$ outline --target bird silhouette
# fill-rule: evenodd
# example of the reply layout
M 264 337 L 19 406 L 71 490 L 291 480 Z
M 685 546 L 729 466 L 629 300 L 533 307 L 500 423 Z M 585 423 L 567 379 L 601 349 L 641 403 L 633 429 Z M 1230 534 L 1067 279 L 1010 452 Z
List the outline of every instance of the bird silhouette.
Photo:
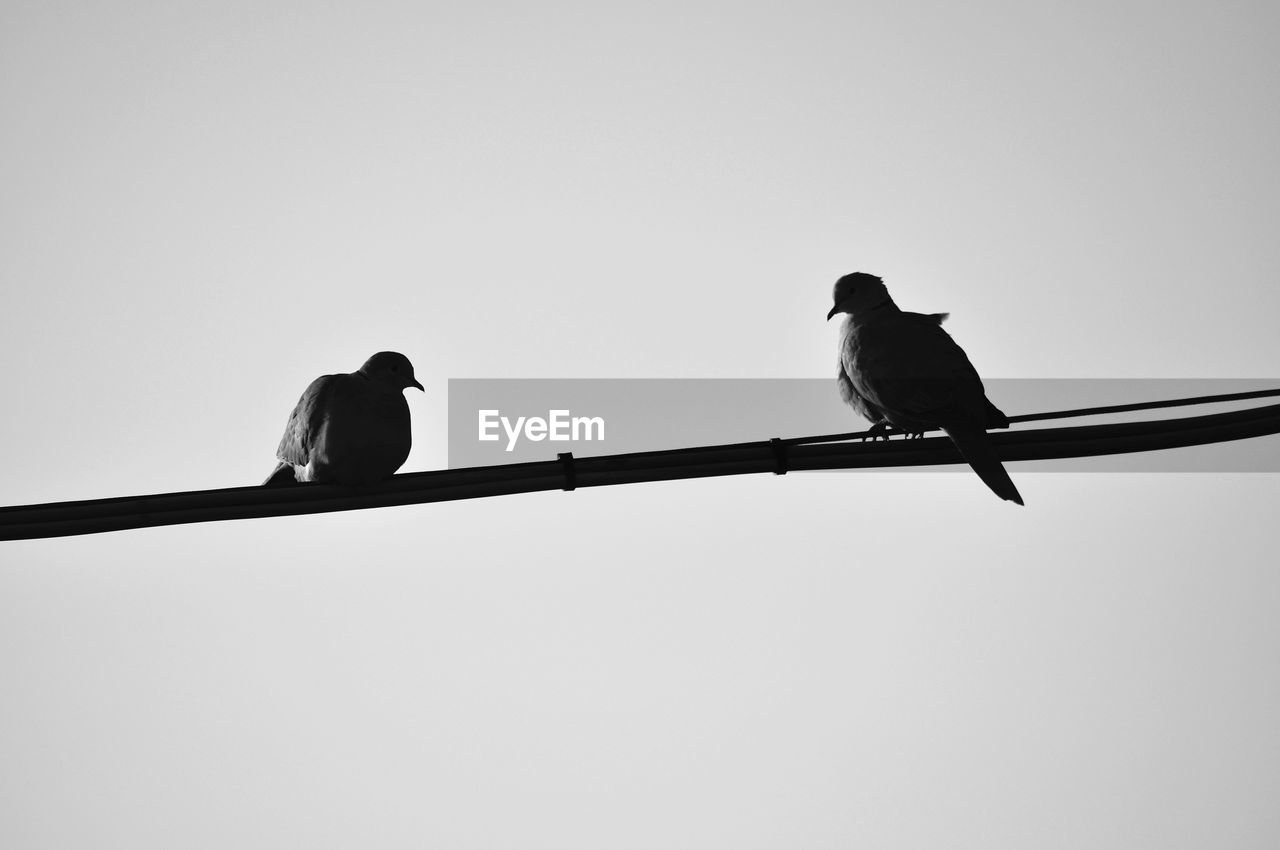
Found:
M 933 428 L 942 428 L 980 478 L 998 497 L 1023 505 L 1021 495 L 1003 467 L 986 434 L 986 429 L 1008 427 L 1008 418 L 988 400 L 980 377 L 964 351 L 941 326 L 949 313 L 925 314 L 902 311 L 892 300 L 880 277 L 858 271 L 841 277 L 833 286 L 833 306 L 827 318 L 846 313 L 840 333 L 838 383 L 841 398 L 872 424 L 872 434 L 883 435 L 891 425 L 913 436 Z
M 310 383 L 293 409 L 276 453 L 279 463 L 263 484 L 271 487 L 303 482 L 336 483 L 350 485 L 368 484 L 392 476 L 406 460 L 411 446 L 410 410 L 402 391 L 409 387 L 424 388 L 414 377 L 413 366 L 405 356 L 396 352 L 380 352 L 372 356 L 355 373 L 324 375 Z

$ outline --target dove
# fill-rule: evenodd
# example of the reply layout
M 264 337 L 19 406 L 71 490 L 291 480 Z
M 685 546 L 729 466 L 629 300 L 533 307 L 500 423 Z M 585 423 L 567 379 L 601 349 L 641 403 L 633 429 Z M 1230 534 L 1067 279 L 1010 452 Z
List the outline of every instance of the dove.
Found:
M 1000 462 L 986 434 L 986 429 L 1008 427 L 1008 418 L 987 399 L 982 381 L 963 350 L 941 326 L 949 313 L 925 314 L 902 311 L 892 300 L 880 277 L 857 271 L 840 278 L 833 287 L 833 306 L 826 318 L 845 313 L 839 348 L 838 386 L 842 399 L 873 424 L 872 431 L 880 434 L 891 425 L 915 436 L 931 428 L 942 428 L 980 478 L 998 497 L 1023 505 L 1023 499 Z
M 410 410 L 402 391 L 410 387 L 425 390 L 415 378 L 411 362 L 401 353 L 384 351 L 374 354 L 355 373 L 324 375 L 310 383 L 293 409 L 276 453 L 280 463 L 263 484 L 270 487 L 308 481 L 354 485 L 373 483 L 393 475 L 406 460 L 411 446 Z

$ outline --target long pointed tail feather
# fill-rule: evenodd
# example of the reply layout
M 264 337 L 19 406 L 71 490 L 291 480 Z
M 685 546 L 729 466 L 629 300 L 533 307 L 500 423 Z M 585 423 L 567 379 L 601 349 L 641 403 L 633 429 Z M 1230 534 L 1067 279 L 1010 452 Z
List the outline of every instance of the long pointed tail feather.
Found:
M 1024 504 L 1023 499 L 998 458 L 986 434 L 982 429 L 966 423 L 962 425 L 944 425 L 943 429 L 953 441 L 964 458 L 988 487 L 1001 498 L 1020 505 Z

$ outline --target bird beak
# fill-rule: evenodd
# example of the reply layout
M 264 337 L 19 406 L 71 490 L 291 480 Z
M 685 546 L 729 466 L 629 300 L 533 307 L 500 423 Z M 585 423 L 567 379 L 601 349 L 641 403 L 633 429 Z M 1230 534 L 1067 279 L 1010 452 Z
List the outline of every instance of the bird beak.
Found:
M 425 390 L 422 384 L 415 379 L 410 385 L 417 388 L 425 393 Z
M 839 310 L 838 305 L 834 305 L 831 309 L 827 315 L 828 322 Z

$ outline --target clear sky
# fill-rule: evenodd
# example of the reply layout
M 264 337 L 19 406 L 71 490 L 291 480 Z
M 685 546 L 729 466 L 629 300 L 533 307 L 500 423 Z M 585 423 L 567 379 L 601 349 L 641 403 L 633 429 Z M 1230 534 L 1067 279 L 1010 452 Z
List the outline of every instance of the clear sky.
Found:
M 824 322 L 833 279 L 853 269 L 881 274 L 904 309 L 953 312 L 948 327 L 987 377 L 1277 377 L 1279 361 L 1280 145 L 1276 3 L 521 3 L 47 2 L 0 5 L 0 355 L 4 362 L 0 505 L 243 485 L 266 476 L 288 411 L 308 381 L 392 348 L 411 357 L 428 392 L 410 395 L 416 441 L 406 471 L 443 467 L 448 377 L 821 377 L 833 374 L 837 328 Z M 7 847 L 330 847 L 1273 847 L 1280 838 L 1280 582 L 1273 531 L 1280 475 L 1022 473 L 1010 465 L 1028 508 L 1000 503 L 971 475 L 826 474 L 691 481 L 0 545 L 0 845 Z

